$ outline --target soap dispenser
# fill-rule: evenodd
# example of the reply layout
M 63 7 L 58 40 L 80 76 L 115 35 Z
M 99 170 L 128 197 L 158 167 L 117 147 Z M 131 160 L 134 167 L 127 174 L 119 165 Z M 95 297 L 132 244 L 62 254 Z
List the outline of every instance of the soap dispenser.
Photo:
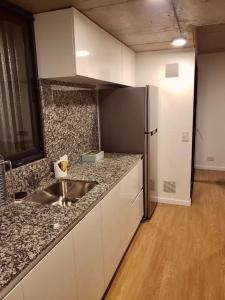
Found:
M 68 157 L 69 156 L 65 155 L 61 157 L 60 158 L 57 162 L 54 163 L 54 168 L 55 176 L 57 179 L 62 178 L 67 176 L 68 164 Z

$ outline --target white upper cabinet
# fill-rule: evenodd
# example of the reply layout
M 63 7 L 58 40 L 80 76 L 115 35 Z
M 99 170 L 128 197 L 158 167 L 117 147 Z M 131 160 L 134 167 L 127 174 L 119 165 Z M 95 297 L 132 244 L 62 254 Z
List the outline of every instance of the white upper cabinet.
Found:
M 122 59 L 122 52 L 121 43 L 106 32 L 101 28 L 87 18 L 82 14 L 74 9 L 74 22 L 75 40 L 76 62 L 76 69 L 77 75 L 88 77 L 104 81 L 119 83 L 121 83 L 122 79 L 122 67 L 121 63 Z
M 35 15 L 35 21 L 34 25 L 35 31 L 36 47 L 38 68 L 39 78 L 49 78 L 66 77 L 75 76 L 76 70 L 74 48 L 73 14 L 71 9 L 60 10 L 51 12 L 43 13 Z
M 126 46 L 124 45 L 122 45 L 122 83 L 125 85 L 131 86 L 135 86 L 135 74 L 136 60 L 136 56 L 135 52 Z
M 39 77 L 71 81 L 80 81 L 88 79 L 94 82 L 96 80 L 133 86 L 135 73 L 135 53 L 101 28 L 74 8 L 69 8 L 60 10 L 38 14 L 35 15 L 35 34 Z

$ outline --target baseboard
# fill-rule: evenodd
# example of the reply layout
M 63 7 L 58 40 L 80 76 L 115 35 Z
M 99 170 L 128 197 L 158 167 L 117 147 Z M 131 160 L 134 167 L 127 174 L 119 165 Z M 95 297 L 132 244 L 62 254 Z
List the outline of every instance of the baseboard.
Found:
M 186 206 L 191 206 L 191 198 L 187 199 L 184 200 L 184 199 L 167 198 L 165 198 L 167 197 L 152 197 L 152 200 L 155 202 L 167 204 L 179 205 Z
M 195 165 L 195 169 L 206 170 L 222 171 L 225 171 L 225 166 L 217 166 L 201 165 Z

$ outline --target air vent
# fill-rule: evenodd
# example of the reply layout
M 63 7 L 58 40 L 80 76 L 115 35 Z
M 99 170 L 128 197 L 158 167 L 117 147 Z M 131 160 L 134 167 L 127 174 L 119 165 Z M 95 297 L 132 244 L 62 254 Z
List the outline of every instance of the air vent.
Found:
M 179 75 L 179 65 L 178 63 L 174 63 L 172 64 L 166 64 L 165 75 L 166 78 L 171 78 L 178 77 Z
M 164 181 L 163 184 L 163 191 L 167 193 L 176 193 L 176 182 L 172 181 Z

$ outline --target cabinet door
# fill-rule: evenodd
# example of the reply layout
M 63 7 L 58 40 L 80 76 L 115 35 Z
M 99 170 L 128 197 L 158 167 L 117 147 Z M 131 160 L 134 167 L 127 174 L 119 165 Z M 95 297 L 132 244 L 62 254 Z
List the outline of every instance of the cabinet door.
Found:
M 73 18 L 73 10 L 71 8 L 44 13 L 36 14 L 35 19 L 34 25 L 36 44 L 37 56 L 39 78 L 53 78 L 68 77 L 75 76 L 76 69 L 75 68 L 74 45 Z
M 130 225 L 131 219 L 131 205 L 141 190 L 143 186 L 142 173 L 142 160 L 140 160 L 136 166 L 124 177 L 120 183 L 120 202 L 121 210 L 120 208 L 121 226 L 121 252 L 122 256 L 128 246 L 133 235 L 133 231 L 131 231 L 130 227 L 132 226 Z
M 121 222 L 120 199 L 119 194 L 120 184 L 117 184 L 105 197 L 100 203 L 101 207 L 102 227 L 103 250 L 104 260 L 105 285 L 107 287 L 120 261 L 121 257 Z
M 135 199 L 138 194 L 139 194 L 143 187 L 143 160 L 139 160 L 136 166 L 121 180 L 120 185 L 120 195 L 125 203 L 126 204 Z
M 23 300 L 23 297 L 22 288 L 20 284 L 16 286 L 3 300 Z
M 130 236 L 132 237 L 137 229 L 143 217 L 143 189 L 136 198 L 130 203 L 130 207 L 129 209 L 130 211 L 129 218 L 130 216 L 129 225 Z
M 24 300 L 65 300 L 77 300 L 77 290 L 75 284 L 76 284 L 75 271 L 74 256 L 72 235 L 70 232 L 55 248 L 46 255 L 42 260 L 22 281 L 22 285 L 24 296 Z
M 130 49 L 126 46 L 122 44 L 122 83 L 129 86 L 135 86 L 135 77 L 136 57 L 135 57 L 136 55 L 134 51 Z
M 138 174 L 138 193 L 142 190 L 144 185 L 143 178 L 143 159 L 141 159 L 138 163 L 137 165 L 138 171 L 137 170 Z
M 122 79 L 122 50 L 121 43 L 93 22 L 78 11 L 74 9 L 74 23 L 76 58 L 76 70 L 78 75 L 101 80 L 110 82 L 121 83 Z
M 78 300 L 99 300 L 103 296 L 104 290 L 104 280 L 103 257 L 102 241 L 101 232 L 101 226 L 100 205 L 97 205 L 94 209 L 89 212 L 81 222 L 77 225 L 73 231 L 73 235 L 74 247 L 77 260 L 77 273 L 78 295 Z

